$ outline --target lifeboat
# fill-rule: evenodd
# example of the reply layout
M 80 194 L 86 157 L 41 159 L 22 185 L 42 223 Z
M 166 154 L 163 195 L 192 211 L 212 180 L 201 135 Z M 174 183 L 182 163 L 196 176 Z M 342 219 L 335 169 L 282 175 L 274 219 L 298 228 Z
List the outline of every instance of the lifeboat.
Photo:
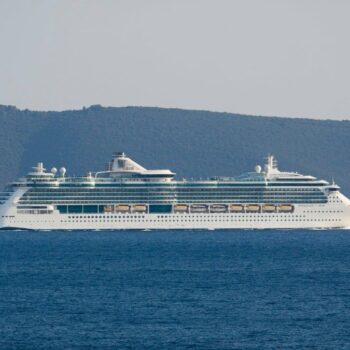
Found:
M 250 205 L 246 205 L 246 212 L 251 213 L 256 213 L 260 212 L 261 208 L 260 205 L 256 204 L 248 204 Z
M 112 213 L 114 210 L 114 206 L 112 205 L 105 205 L 104 208 L 104 212 L 107 213 Z
M 191 208 L 191 213 L 207 213 L 208 211 L 208 205 L 202 204 L 192 204 L 190 208 Z
M 276 211 L 276 206 L 272 204 L 266 204 L 262 206 L 262 211 L 265 212 L 272 213 Z
M 231 204 L 230 206 L 230 210 L 231 212 L 235 212 L 239 213 L 244 212 L 244 206 L 241 204 Z
M 133 212 L 139 212 L 143 213 L 147 212 L 147 205 L 143 204 L 136 204 L 138 205 L 133 205 Z
M 177 212 L 188 212 L 189 206 L 185 204 L 175 204 L 174 207 L 174 211 Z
M 294 206 L 290 204 L 281 204 L 283 205 L 279 205 L 278 208 L 279 212 L 282 212 L 289 213 L 294 211 Z
M 228 206 L 225 204 L 214 204 L 210 205 L 210 212 L 215 213 L 224 213 L 228 212 Z
M 116 212 L 130 212 L 130 205 L 122 204 L 118 204 L 120 205 L 116 205 L 115 208 Z

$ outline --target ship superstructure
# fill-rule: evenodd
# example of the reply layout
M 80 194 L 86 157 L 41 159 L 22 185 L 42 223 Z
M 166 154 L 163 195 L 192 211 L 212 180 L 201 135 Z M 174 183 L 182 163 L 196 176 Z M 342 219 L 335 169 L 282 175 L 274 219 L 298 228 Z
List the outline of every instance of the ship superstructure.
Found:
M 46 170 L 40 162 L 28 175 L 9 185 L 0 195 L 0 229 L 65 229 L 69 230 L 80 229 L 209 229 L 254 228 L 337 228 L 350 226 L 350 200 L 341 194 L 338 186 L 323 180 L 293 172 L 283 172 L 278 170 L 274 156 L 269 156 L 264 167 L 256 166 L 254 171 L 234 177 L 216 178 L 205 180 L 175 180 L 175 174 L 169 170 L 150 170 L 146 169 L 122 153 L 116 153 L 105 171 L 91 173 L 82 177 L 67 177 L 65 168 Z

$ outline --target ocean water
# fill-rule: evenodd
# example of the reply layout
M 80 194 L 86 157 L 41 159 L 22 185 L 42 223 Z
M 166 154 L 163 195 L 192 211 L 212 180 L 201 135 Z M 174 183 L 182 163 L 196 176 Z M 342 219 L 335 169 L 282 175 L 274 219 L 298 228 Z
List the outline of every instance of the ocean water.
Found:
M 0 349 L 264 349 L 350 349 L 350 230 L 302 231 L 263 231 L 158 231 L 82 232 L 0 232 Z

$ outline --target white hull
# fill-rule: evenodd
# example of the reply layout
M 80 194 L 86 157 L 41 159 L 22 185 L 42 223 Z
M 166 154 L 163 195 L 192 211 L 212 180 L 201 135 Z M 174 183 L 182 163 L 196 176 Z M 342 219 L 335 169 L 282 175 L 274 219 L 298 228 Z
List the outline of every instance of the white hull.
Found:
M 350 226 L 350 205 L 337 204 L 296 205 L 293 213 L 254 213 L 190 214 L 179 213 L 173 214 L 61 214 L 57 212 L 50 214 L 18 214 L 8 211 L 7 215 L 2 215 L 0 228 L 7 229 L 52 230 L 126 230 L 135 229 L 139 230 L 150 229 L 245 229 L 302 229 L 325 228 L 342 228 Z

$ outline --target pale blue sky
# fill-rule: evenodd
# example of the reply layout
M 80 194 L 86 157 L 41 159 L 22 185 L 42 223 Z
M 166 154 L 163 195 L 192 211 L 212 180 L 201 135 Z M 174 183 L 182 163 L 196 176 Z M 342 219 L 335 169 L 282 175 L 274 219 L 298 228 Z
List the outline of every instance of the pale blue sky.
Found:
M 19 107 L 40 110 L 76 109 L 93 104 L 112 106 L 136 105 L 204 109 L 248 114 L 350 119 L 350 0 L 172 0 L 84 0 L 0 0 L 0 104 L 11 104 Z

